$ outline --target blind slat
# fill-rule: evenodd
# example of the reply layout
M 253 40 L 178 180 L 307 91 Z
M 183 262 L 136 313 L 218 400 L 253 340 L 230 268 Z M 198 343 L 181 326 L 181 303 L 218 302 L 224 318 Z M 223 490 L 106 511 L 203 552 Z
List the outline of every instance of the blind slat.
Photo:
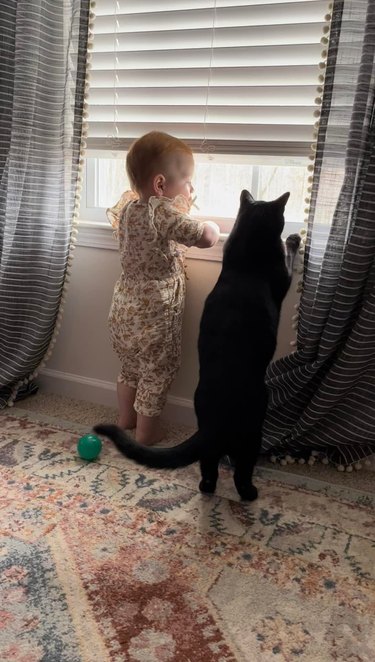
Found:
M 319 61 L 319 57 L 321 50 L 321 44 L 301 45 L 251 47 L 236 47 L 229 49 L 216 48 L 212 57 L 212 68 L 228 66 L 263 66 L 292 65 L 297 61 L 301 64 L 312 64 Z M 212 52 L 208 49 L 186 49 L 175 52 L 167 50 L 163 51 L 139 51 L 131 53 L 131 58 L 128 54 L 122 53 L 116 54 L 116 70 L 126 69 L 159 68 L 200 68 L 208 65 Z M 108 69 L 115 59 L 112 53 L 93 53 L 92 68 L 99 69 Z
M 158 0 L 157 7 L 157 12 L 176 11 L 185 11 L 195 9 L 212 9 L 213 4 L 212 0 Z M 155 0 L 142 0 L 142 4 L 137 0 L 117 0 L 117 12 L 121 14 L 132 14 L 147 13 L 151 11 L 155 11 Z M 217 9 L 232 7 L 247 7 L 261 5 L 267 5 L 273 12 L 275 7 L 280 4 L 280 0 L 216 0 Z M 100 0 L 96 5 L 95 12 L 98 16 L 107 15 L 112 15 L 114 12 L 114 0 Z M 301 0 L 289 0 L 289 4 L 302 4 Z M 304 0 L 304 3 L 310 2 L 316 5 L 317 0 Z
M 216 106 L 210 105 L 207 115 L 207 123 L 220 123 L 233 125 L 247 123 L 267 124 L 277 125 L 286 123 L 298 125 L 299 124 L 310 124 L 314 107 L 290 106 L 237 106 L 233 113 L 233 106 Z M 182 105 L 176 106 L 165 105 L 155 106 L 134 106 L 128 105 L 124 106 L 118 105 L 115 110 L 116 116 L 116 122 L 132 122 L 141 121 L 149 123 L 156 122 L 167 122 L 178 121 L 182 123 L 199 123 L 205 111 L 205 106 L 186 106 Z M 114 106 L 101 106 L 93 109 L 91 115 L 92 122 L 111 122 L 114 118 Z
M 133 33 L 125 32 L 118 35 L 110 33 L 106 34 L 99 34 L 95 36 L 95 52 L 125 52 L 159 50 L 176 50 L 204 48 L 210 43 L 211 35 L 211 29 L 188 30 L 158 31 L 153 33 L 145 32 L 137 32 Z M 318 44 L 320 39 L 322 30 L 320 23 L 309 23 L 284 26 L 270 25 L 266 29 L 262 26 L 257 27 L 225 28 L 215 31 L 215 48 L 232 48 L 242 46 L 263 46 L 303 44 Z
M 248 87 L 238 86 L 226 87 L 222 86 L 216 87 L 210 86 L 209 93 L 209 105 L 248 106 L 255 106 L 266 105 L 278 107 L 292 105 L 296 107 L 305 105 L 308 96 L 312 99 L 317 89 L 313 86 L 288 86 Z M 137 88 L 116 88 L 117 102 L 119 106 L 149 105 L 150 97 L 153 101 L 153 106 L 167 105 L 176 106 L 184 105 L 189 106 L 205 105 L 207 96 L 207 87 L 151 87 Z M 92 113 L 97 106 L 99 114 L 105 106 L 113 108 L 114 91 L 112 87 L 91 89 L 90 98 L 93 108 Z
M 116 88 L 155 87 L 193 87 L 207 86 L 210 72 L 208 68 L 180 69 L 161 69 L 123 70 L 105 69 L 92 71 L 90 84 L 91 94 L 93 90 L 113 85 L 116 76 Z M 210 86 L 265 86 L 270 85 L 279 87 L 293 85 L 302 87 L 305 85 L 316 86 L 317 70 L 315 65 L 299 65 L 291 67 L 278 65 L 273 67 L 258 66 L 250 67 L 217 67 L 211 71 Z
M 205 138 L 214 142 L 228 140 L 228 134 L 233 141 L 264 141 L 268 142 L 277 141 L 297 142 L 301 141 L 308 145 L 312 142 L 312 128 L 310 124 L 297 126 L 290 124 L 269 125 L 265 124 L 208 124 L 205 129 L 202 123 L 182 123 L 153 121 L 152 126 L 153 130 L 167 131 L 187 140 L 194 139 L 201 141 Z M 140 136 L 149 130 L 149 124 L 140 122 L 128 122 L 124 123 L 118 122 L 116 126 L 116 135 L 120 139 L 124 139 L 123 145 L 129 144 L 131 140 L 130 136 Z M 108 148 L 113 149 L 115 140 L 114 133 L 114 126 L 112 122 L 93 123 L 94 137 L 103 138 L 108 142 Z
M 307 23 L 322 20 L 327 12 L 328 3 L 324 0 L 305 0 L 297 2 L 281 2 L 272 5 L 264 4 L 253 5 L 249 3 L 242 6 L 234 6 L 218 8 L 216 12 L 215 24 L 216 28 L 279 24 Z M 189 10 L 159 11 L 158 3 L 154 3 L 154 10 L 149 12 L 126 13 L 126 4 L 124 13 L 120 11 L 115 12 L 115 2 L 112 2 L 112 8 L 108 16 L 97 16 L 94 27 L 94 31 L 107 31 L 106 25 L 111 26 L 109 31 L 113 32 L 113 25 L 117 22 L 119 31 L 131 32 L 148 30 L 152 32 L 166 29 L 170 30 L 175 29 L 185 30 L 190 29 L 212 28 L 214 14 L 212 1 L 207 9 Z M 102 4 L 99 0 L 97 7 Z

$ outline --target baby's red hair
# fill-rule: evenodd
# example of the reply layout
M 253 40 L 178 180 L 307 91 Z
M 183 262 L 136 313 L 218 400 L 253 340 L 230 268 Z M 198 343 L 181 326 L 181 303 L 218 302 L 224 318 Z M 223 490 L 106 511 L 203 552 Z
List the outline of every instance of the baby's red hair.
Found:
M 152 176 L 158 174 L 164 166 L 165 157 L 177 152 L 182 152 L 191 156 L 194 154 L 189 146 L 181 140 L 163 132 L 151 131 L 135 141 L 131 146 L 127 155 L 126 164 L 126 168 L 132 189 L 139 193 L 146 186 Z

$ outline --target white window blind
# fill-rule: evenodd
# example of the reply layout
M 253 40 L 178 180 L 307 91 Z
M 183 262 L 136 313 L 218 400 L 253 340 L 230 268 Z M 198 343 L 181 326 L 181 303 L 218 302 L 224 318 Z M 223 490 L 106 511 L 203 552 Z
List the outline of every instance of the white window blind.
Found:
M 153 129 L 166 131 L 186 140 L 196 150 L 200 149 L 204 140 L 205 150 L 212 146 L 219 153 L 307 154 L 312 138 L 316 92 L 322 48 L 320 41 L 328 5 L 327 0 L 250 0 L 106 0 L 97 0 L 89 104 L 89 148 L 126 149 L 133 139 Z

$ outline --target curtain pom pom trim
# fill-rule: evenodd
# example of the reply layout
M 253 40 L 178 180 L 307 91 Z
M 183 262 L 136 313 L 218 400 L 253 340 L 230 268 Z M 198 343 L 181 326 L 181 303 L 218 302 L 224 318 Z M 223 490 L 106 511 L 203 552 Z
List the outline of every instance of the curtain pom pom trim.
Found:
M 308 158 L 310 162 L 307 167 L 308 175 L 307 181 L 308 185 L 306 193 L 311 195 L 306 195 L 305 202 L 307 206 L 304 210 L 305 217 L 303 222 L 308 224 L 311 216 L 312 188 L 314 177 L 315 166 L 321 113 L 321 108 L 323 99 L 325 78 L 324 72 L 326 69 L 327 63 L 330 26 L 332 16 L 329 12 L 325 17 L 325 23 L 322 28 L 322 33 L 321 42 L 325 47 L 321 54 L 322 59 L 319 65 L 318 83 L 316 89 L 317 95 L 314 101 L 315 105 L 320 107 L 314 110 L 313 115 L 318 120 L 314 123 L 313 140 Z M 299 254 L 304 255 L 307 238 L 307 231 L 304 229 L 300 231 L 301 239 Z M 303 277 L 298 281 L 296 291 L 298 294 L 302 294 L 304 282 L 304 267 L 302 266 L 297 270 Z M 298 321 L 292 320 L 292 329 L 296 331 L 298 337 Z M 298 344 L 296 340 L 290 343 L 293 348 Z M 328 8 L 332 10 L 332 4 Z

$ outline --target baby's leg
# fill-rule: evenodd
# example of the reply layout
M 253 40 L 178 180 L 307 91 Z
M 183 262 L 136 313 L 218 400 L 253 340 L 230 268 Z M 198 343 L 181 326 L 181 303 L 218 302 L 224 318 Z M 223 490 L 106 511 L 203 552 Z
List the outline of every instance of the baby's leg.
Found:
M 134 429 L 137 425 L 137 414 L 134 408 L 134 404 L 136 395 L 136 388 L 131 387 L 120 381 L 117 382 L 117 391 L 119 414 L 118 425 L 123 429 Z
M 165 430 L 160 419 L 167 398 L 167 394 L 172 380 L 172 375 L 165 376 L 165 374 L 157 369 L 151 369 L 151 361 L 147 371 L 145 368 L 145 374 L 141 375 L 138 383 L 135 404 L 135 409 L 137 413 L 137 417 L 136 440 L 140 443 L 147 445 L 152 445 L 162 440 L 165 435 Z
M 154 299 L 150 296 L 149 307 L 143 310 L 144 326 L 143 338 L 138 342 L 141 349 L 139 360 L 139 375 L 135 405 L 137 416 L 136 440 L 141 443 L 151 445 L 160 441 L 164 436 L 164 431 L 160 420 L 160 416 L 164 408 L 170 386 L 177 373 L 181 359 L 181 337 L 183 309 L 185 286 L 184 275 L 176 277 L 175 281 L 166 285 L 161 285 L 155 293 Z
M 160 416 L 147 416 L 143 414 L 137 414 L 136 441 L 145 445 L 152 445 L 162 440 L 165 434 L 165 430 L 161 423 Z

